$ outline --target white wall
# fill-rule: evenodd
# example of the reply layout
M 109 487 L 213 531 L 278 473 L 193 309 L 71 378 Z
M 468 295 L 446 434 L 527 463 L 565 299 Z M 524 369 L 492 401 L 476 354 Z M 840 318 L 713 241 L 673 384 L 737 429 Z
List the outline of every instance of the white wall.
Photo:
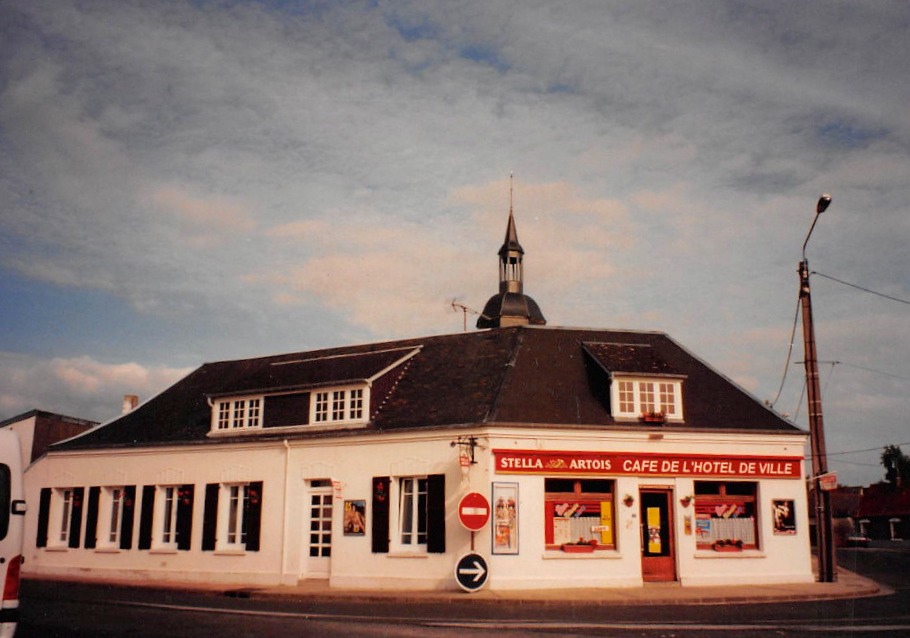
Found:
M 329 583 L 334 587 L 401 589 L 457 589 L 453 572 L 456 559 L 471 550 L 471 534 L 458 521 L 456 507 L 463 494 L 475 490 L 490 499 L 493 481 L 519 483 L 519 555 L 491 554 L 492 524 L 474 534 L 474 550 L 486 557 L 490 566 L 489 589 L 641 586 L 639 503 L 627 508 L 619 501 L 624 493 L 638 495 L 639 487 L 661 485 L 674 489 L 677 570 L 682 585 L 812 581 L 804 479 L 759 479 L 760 549 L 735 555 L 695 550 L 695 533 L 685 535 L 684 516 L 694 517 L 693 507 L 683 508 L 678 498 L 694 493 L 692 478 L 616 476 L 616 550 L 574 555 L 544 549 L 544 476 L 526 474 L 496 475 L 492 452 L 494 448 L 774 456 L 803 456 L 804 437 L 790 436 L 668 434 L 656 441 L 639 432 L 605 433 L 599 429 L 571 430 L 475 429 L 342 436 L 320 439 L 179 446 L 134 450 L 50 454 L 27 471 L 26 573 L 254 585 L 292 584 L 310 575 L 306 547 L 309 534 L 307 497 L 310 480 L 333 480 L 333 542 Z M 40 487 L 137 485 L 137 499 L 143 484 L 196 484 L 191 551 L 161 553 L 135 549 L 141 508 L 136 504 L 133 549 L 121 551 L 78 549 L 55 550 L 35 547 Z M 446 554 L 371 553 L 372 477 L 441 474 L 446 476 Z M 261 550 L 233 556 L 201 551 L 204 487 L 208 483 L 239 480 L 264 481 Z M 777 498 L 792 499 L 798 511 L 796 536 L 774 536 L 769 503 Z M 342 534 L 343 500 L 364 499 L 367 507 L 367 533 L 361 537 Z M 464 476 L 451 442 L 468 432 L 479 437 L 478 463 Z

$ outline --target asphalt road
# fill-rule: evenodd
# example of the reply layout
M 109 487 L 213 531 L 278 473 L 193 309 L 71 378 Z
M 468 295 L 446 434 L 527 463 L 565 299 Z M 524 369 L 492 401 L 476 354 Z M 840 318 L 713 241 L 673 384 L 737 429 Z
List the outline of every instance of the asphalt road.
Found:
M 893 588 L 893 595 L 852 600 L 801 602 L 782 604 L 673 606 L 643 607 L 478 606 L 467 599 L 465 603 L 435 604 L 395 603 L 367 605 L 349 601 L 316 605 L 304 600 L 241 598 L 198 592 L 181 592 L 27 580 L 23 585 L 22 616 L 17 638 L 188 637 L 226 635 L 233 638 L 273 636 L 378 637 L 419 637 L 485 636 L 495 632 L 498 636 L 578 636 L 645 637 L 734 636 L 748 638 L 755 636 L 910 636 L 910 550 L 885 546 L 876 548 L 838 550 L 838 564 Z

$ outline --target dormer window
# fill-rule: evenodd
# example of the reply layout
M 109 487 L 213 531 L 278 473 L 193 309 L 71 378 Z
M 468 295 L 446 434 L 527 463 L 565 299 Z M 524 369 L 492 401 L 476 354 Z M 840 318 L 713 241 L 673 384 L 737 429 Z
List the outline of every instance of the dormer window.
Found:
M 638 419 L 650 422 L 683 421 L 682 380 L 670 378 L 647 378 L 623 377 L 614 379 L 612 393 L 613 417 L 624 419 Z
M 361 422 L 365 420 L 365 392 L 363 387 L 351 387 L 332 389 L 320 390 L 313 393 L 312 412 L 310 422 L 316 424 L 348 422 Z
M 262 428 L 262 397 L 255 397 L 251 398 L 227 398 L 218 400 L 214 406 L 213 415 L 214 421 L 212 431 L 223 432 L 257 429 Z

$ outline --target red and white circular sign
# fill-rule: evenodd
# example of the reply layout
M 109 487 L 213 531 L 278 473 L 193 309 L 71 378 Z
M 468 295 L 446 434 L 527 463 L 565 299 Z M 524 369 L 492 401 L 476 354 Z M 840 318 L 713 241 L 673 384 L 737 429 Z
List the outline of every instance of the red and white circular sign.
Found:
M 458 512 L 459 520 L 465 528 L 471 531 L 477 531 L 484 527 L 490 518 L 490 506 L 488 501 L 484 495 L 476 492 L 472 492 L 465 495 L 461 500 L 458 507 Z

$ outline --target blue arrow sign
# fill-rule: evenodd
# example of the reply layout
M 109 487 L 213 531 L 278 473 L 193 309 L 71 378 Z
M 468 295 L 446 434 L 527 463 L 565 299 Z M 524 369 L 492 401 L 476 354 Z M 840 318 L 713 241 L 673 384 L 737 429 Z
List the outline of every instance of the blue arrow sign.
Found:
M 486 582 L 488 574 L 488 569 L 486 561 L 481 555 L 474 553 L 470 553 L 461 557 L 456 564 L 455 569 L 455 577 L 460 587 L 466 591 L 471 592 L 476 591 L 483 587 Z

